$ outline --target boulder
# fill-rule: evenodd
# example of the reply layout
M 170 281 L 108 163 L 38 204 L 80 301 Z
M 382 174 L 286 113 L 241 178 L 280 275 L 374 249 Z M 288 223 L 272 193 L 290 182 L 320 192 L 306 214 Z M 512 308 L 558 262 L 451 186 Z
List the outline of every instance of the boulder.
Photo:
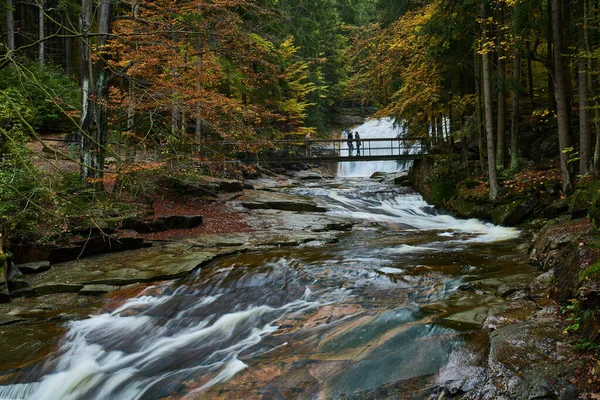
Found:
M 243 207 L 250 209 L 270 209 L 287 211 L 312 212 L 325 212 L 327 209 L 318 205 L 313 199 L 307 196 L 295 196 L 281 193 L 258 191 L 246 193 L 245 198 L 241 203 Z
M 568 199 L 562 199 L 552 203 L 543 210 L 542 215 L 545 218 L 551 219 L 556 218 L 564 213 L 568 212 L 570 205 Z
M 491 213 L 492 220 L 496 225 L 513 226 L 521 222 L 533 212 L 537 203 L 533 197 L 529 197 L 524 199 L 519 199 L 506 204 L 503 204 L 493 209 Z
M 594 227 L 592 223 L 585 219 L 578 219 L 552 225 L 547 225 L 541 229 L 535 238 L 529 252 L 529 262 L 540 266 L 544 271 L 552 268 L 562 259 L 558 257 L 558 253 L 581 236 L 590 233 Z
M 569 204 L 568 212 L 573 215 L 574 218 L 581 218 L 587 215 L 590 202 L 589 196 L 587 192 L 582 190 L 577 190 L 567 200 Z
M 295 177 L 300 180 L 306 181 L 313 180 L 322 180 L 324 176 L 320 173 L 316 171 L 301 171 L 296 173 L 295 172 Z
M 14 265 L 21 273 L 26 274 L 33 274 L 49 270 L 51 266 L 50 261 L 41 261 L 37 262 L 33 262 L 24 264 Z
M 370 179 L 374 180 L 383 181 L 386 179 L 387 175 L 386 173 L 377 171 L 378 172 L 374 172 L 370 177 Z
M 184 195 L 203 196 L 210 196 L 215 197 L 220 193 L 228 193 L 239 192 L 244 189 L 244 185 L 242 181 L 228 179 L 224 179 L 207 176 L 202 176 L 192 181 L 172 178 L 171 181 L 172 186 L 180 193 Z
M 26 288 L 30 285 L 24 275 L 21 273 L 19 269 L 13 265 L 10 266 L 6 277 L 8 285 L 9 292 L 11 293 L 14 291 Z
M 454 198 L 450 200 L 450 205 L 455 212 L 460 216 L 466 218 L 491 219 L 491 204 L 477 204 L 458 198 Z
M 108 293 L 114 290 L 118 289 L 118 286 L 99 284 L 92 284 L 88 285 L 85 285 L 79 292 L 80 295 L 88 295 L 92 296 L 101 295 Z

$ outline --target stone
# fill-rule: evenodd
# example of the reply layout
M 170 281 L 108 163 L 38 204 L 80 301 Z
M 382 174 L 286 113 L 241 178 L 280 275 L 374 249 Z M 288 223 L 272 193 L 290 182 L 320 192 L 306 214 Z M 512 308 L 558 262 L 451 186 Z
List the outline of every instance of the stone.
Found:
M 19 322 L 25 321 L 28 319 L 24 318 L 10 315 L 3 314 L 0 314 L 0 326 L 3 326 Z
M 192 247 L 188 242 L 160 244 L 152 247 L 108 254 L 99 259 L 93 258 L 87 258 L 53 265 L 50 270 L 29 276 L 31 288 L 22 289 L 14 293 L 15 296 L 38 296 L 52 293 L 79 292 L 84 286 L 97 284 L 118 286 L 122 286 L 134 283 L 149 282 L 183 277 L 220 255 L 232 253 L 238 248 L 213 249 L 206 251 Z
M 581 190 L 576 190 L 567 200 L 569 204 L 568 212 L 574 216 L 574 218 L 582 218 L 586 216 L 588 212 L 588 208 L 590 203 L 589 195 L 585 191 Z
M 481 306 L 474 308 L 470 309 L 456 313 L 451 314 L 443 318 L 444 321 L 455 323 L 461 326 L 467 325 L 482 326 L 486 320 L 488 313 L 488 306 Z
M 535 200 L 532 197 L 524 199 L 519 199 L 506 204 L 501 205 L 493 209 L 491 212 L 492 221 L 497 225 L 512 226 L 524 221 L 524 219 L 532 213 L 535 208 L 536 204 Z
M 16 290 L 26 288 L 30 285 L 24 275 L 20 271 L 20 270 L 13 265 L 11 265 L 8 272 L 7 277 L 8 288 L 11 293 Z
M 488 220 L 491 219 L 491 204 L 477 204 L 458 198 L 454 198 L 450 200 L 450 207 L 460 216 L 466 218 L 471 218 L 484 219 Z
M 322 180 L 324 176 L 320 173 L 315 171 L 300 171 L 295 174 L 295 177 L 300 180 L 304 181 L 315 180 Z
M 297 196 L 273 192 L 256 191 L 246 193 L 245 199 L 241 201 L 242 206 L 249 209 L 268 209 L 288 211 L 311 212 L 325 212 L 327 209 L 319 205 L 308 196 Z
M 80 295 L 91 295 L 89 296 L 102 295 L 108 293 L 114 290 L 118 289 L 118 286 L 99 284 L 92 284 L 88 285 L 85 285 L 79 292 Z
M 14 265 L 21 273 L 26 274 L 33 274 L 49 270 L 51 267 L 50 261 L 41 261 L 37 262 L 33 262 L 24 264 Z
M 206 196 L 216 197 L 220 193 L 228 193 L 239 192 L 244 189 L 244 184 L 242 181 L 229 179 L 224 179 L 208 176 L 201 176 L 192 181 L 172 178 L 170 182 L 177 191 L 183 195 Z
M 15 296 L 25 296 L 23 297 L 42 296 L 51 294 L 68 293 L 76 293 L 80 291 L 84 285 L 76 283 L 63 283 L 59 281 L 48 281 L 46 282 L 37 284 L 27 288 L 16 290 L 12 293 Z
M 564 213 L 568 212 L 569 206 L 569 201 L 566 199 L 563 199 L 556 201 L 551 204 L 545 208 L 542 212 L 542 217 L 550 219 L 556 218 Z
M 382 181 L 386 179 L 387 175 L 386 173 L 377 171 L 378 172 L 374 172 L 370 177 L 371 178 L 369 179 Z

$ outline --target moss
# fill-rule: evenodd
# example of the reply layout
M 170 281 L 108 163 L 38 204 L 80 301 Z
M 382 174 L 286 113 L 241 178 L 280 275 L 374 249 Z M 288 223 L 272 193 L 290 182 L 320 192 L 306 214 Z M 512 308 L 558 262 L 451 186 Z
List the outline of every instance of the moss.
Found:
M 579 276 L 579 281 L 583 281 L 587 279 L 596 279 L 600 278 L 600 260 L 594 264 L 582 271 Z
M 432 200 L 434 205 L 438 206 L 443 205 L 445 201 L 449 200 L 455 195 L 457 190 L 455 182 L 443 181 L 441 182 L 437 182 L 432 185 Z

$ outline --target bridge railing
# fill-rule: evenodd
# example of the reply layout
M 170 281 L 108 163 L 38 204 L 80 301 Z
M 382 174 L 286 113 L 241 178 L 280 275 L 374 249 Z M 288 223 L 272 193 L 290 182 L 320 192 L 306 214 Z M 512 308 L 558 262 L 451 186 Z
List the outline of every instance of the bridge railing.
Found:
M 427 150 L 425 139 L 421 138 L 361 138 L 360 155 L 357 155 L 356 139 L 351 140 L 353 150 L 351 155 L 349 152 L 348 139 L 312 139 L 308 141 L 300 139 L 292 140 L 277 140 L 269 142 L 269 147 L 258 151 L 243 150 L 246 146 L 240 142 L 211 141 L 205 144 L 223 151 L 228 149 L 232 157 L 249 162 L 277 163 L 312 160 L 335 161 L 367 161 L 373 159 L 412 159 L 417 158 L 421 155 L 426 154 Z

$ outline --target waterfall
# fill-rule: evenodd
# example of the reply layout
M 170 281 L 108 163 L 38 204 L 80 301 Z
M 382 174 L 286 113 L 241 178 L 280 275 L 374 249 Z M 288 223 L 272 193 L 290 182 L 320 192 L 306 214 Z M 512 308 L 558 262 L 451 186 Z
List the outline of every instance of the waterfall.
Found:
M 375 172 L 395 172 L 399 170 L 407 169 L 411 165 L 409 161 L 391 161 L 365 161 L 339 162 L 337 176 L 342 177 L 366 177 L 370 176 Z M 396 137 L 405 133 L 405 128 L 401 126 L 394 126 L 394 122 L 392 118 L 384 118 L 380 119 L 372 119 L 357 127 L 351 128 L 352 132 L 358 131 L 362 139 L 377 138 L 385 138 Z M 348 152 L 347 148 L 342 148 L 342 156 L 347 156 Z M 379 144 L 375 142 L 370 145 L 372 149 Z M 381 148 L 390 145 L 386 143 L 380 143 Z M 372 150 L 372 154 L 378 154 L 376 150 Z

